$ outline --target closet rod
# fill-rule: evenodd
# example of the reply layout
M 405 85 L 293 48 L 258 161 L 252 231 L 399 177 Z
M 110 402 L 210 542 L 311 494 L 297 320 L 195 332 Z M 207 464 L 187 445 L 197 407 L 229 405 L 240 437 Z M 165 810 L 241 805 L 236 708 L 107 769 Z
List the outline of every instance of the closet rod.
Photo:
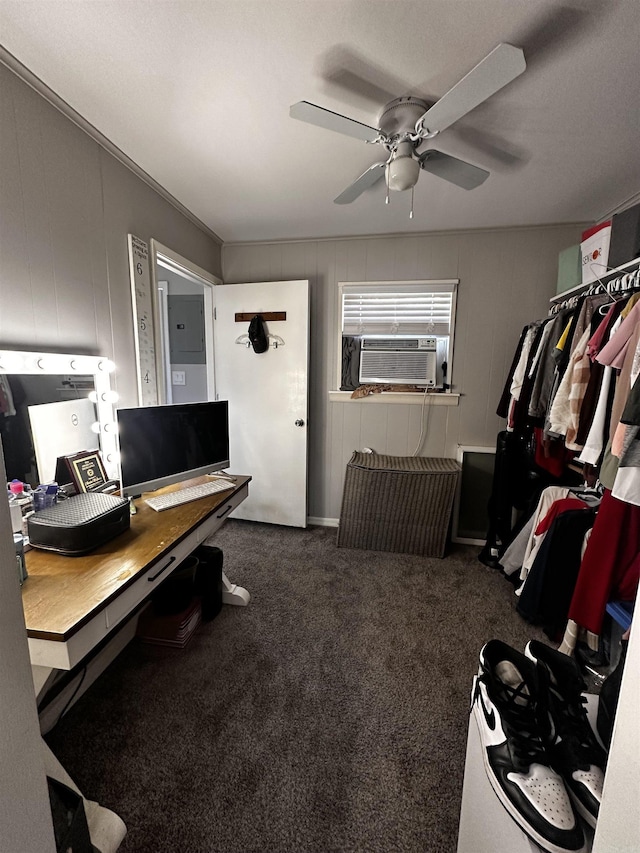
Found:
M 564 301 L 572 296 L 581 294 L 590 287 L 599 283 L 605 284 L 617 277 L 626 273 L 632 272 L 640 266 L 640 256 L 630 261 L 611 270 L 607 270 L 601 275 L 588 280 L 550 298 L 549 302 L 553 304 Z

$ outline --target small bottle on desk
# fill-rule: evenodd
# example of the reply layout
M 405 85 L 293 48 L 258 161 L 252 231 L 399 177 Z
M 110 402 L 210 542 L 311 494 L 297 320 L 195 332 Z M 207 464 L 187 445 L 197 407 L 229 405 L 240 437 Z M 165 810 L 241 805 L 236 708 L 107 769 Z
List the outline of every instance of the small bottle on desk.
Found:
M 11 503 L 17 504 L 20 508 L 22 519 L 21 531 L 23 536 L 27 536 L 27 518 L 34 513 L 34 502 L 30 486 L 14 478 L 8 485 L 8 495 Z

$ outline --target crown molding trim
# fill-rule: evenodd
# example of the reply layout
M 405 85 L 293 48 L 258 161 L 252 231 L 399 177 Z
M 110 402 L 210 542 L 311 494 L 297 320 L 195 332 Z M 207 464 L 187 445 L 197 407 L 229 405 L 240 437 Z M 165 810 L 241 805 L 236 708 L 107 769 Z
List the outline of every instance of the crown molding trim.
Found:
M 235 240 L 224 241 L 223 250 L 236 247 L 264 245 L 353 241 L 405 238 L 420 239 L 427 237 L 431 237 L 486 233 L 529 231 L 568 228 L 584 229 L 594 224 L 592 220 L 563 222 L 525 225 L 495 226 L 479 228 L 466 228 L 408 232 L 390 232 L 374 234 L 341 235 L 318 237 L 283 238 L 260 240 Z
M 108 153 L 127 168 L 184 216 L 210 237 L 219 245 L 223 246 L 223 240 L 134 161 L 82 116 L 6 49 L 0 45 L 0 63 L 8 69 L 90 137 Z

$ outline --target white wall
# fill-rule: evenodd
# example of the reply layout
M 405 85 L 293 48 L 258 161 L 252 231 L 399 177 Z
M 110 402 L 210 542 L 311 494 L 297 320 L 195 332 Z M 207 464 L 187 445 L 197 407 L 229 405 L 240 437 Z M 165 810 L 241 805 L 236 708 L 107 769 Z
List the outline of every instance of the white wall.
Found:
M 12 542 L 8 503 L 3 499 L 0 504 L 0 768 L 0 850 L 5 851 L 40 851 L 44 853 L 53 853 L 55 846 L 42 752 L 35 696 L 30 664 L 14 547 Z M 0 482 L 6 481 L 3 459 L 0 453 Z
M 638 735 L 638 714 L 640 703 L 640 632 L 636 617 L 632 628 L 619 698 L 603 792 L 603 802 L 600 810 L 592 853 L 636 853 L 640 848 L 640 812 L 638 808 L 640 801 L 640 739 Z M 635 614 L 639 612 L 640 598 L 636 598 Z
M 200 266 L 219 276 L 221 265 L 219 245 L 5 67 L 0 65 L 0 210 L 2 233 L 0 244 L 0 346 L 5 348 L 74 351 L 111 357 L 118 368 L 113 380 L 124 405 L 137 405 L 133 327 L 126 236 L 130 232 L 148 242 L 151 236 Z
M 220 248 L 218 244 L 2 65 L 0 67 L 0 348 L 88 353 L 112 358 L 118 367 L 113 379 L 123 405 L 137 405 L 137 392 L 127 246 L 128 231 L 147 241 L 152 237 L 215 274 L 220 274 Z M 0 849 L 8 851 L 55 851 L 42 758 L 34 692 L 6 501 L 0 508 Z
M 546 227 L 388 237 L 247 244 L 226 244 L 223 248 L 223 276 L 225 283 L 308 278 L 311 283 L 311 364 L 309 437 L 310 447 L 310 517 L 337 518 L 339 514 L 345 466 L 353 450 L 369 446 L 382 453 L 410 456 L 418 443 L 421 425 L 421 406 L 363 402 L 329 402 L 328 392 L 336 387 L 339 325 L 338 282 L 359 281 L 459 278 L 452 379 L 455 391 L 463 394 L 458 407 L 427 407 L 428 427 L 420 455 L 455 457 L 458 444 L 495 447 L 497 433 L 505 424 L 494 414 L 522 326 L 534 319 L 547 314 L 549 298 L 555 294 L 559 251 L 579 241 L 582 226 L 567 225 Z

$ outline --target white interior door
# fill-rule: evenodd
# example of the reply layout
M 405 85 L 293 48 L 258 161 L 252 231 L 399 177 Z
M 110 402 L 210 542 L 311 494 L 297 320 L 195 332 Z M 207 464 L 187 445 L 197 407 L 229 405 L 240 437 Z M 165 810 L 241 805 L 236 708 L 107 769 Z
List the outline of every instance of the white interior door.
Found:
M 307 442 L 309 331 L 309 281 L 294 281 L 224 285 L 215 287 L 216 318 L 214 324 L 215 370 L 217 398 L 229 400 L 230 434 L 230 470 L 234 473 L 252 475 L 249 496 L 233 514 L 237 518 L 306 528 L 307 506 Z M 286 320 L 267 320 L 266 324 L 270 337 L 270 346 L 266 352 L 259 354 L 238 339 L 247 336 L 249 320 L 236 321 L 236 314 L 252 315 L 286 311 Z

